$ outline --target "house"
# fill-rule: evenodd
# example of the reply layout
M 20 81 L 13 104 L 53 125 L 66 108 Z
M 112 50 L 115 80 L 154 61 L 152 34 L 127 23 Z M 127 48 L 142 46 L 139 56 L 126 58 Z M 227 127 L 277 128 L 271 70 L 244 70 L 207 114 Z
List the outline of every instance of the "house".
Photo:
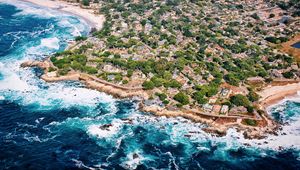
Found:
M 158 99 L 155 99 L 151 100 L 145 100 L 144 103 L 146 106 L 152 106 L 154 105 L 162 107 L 165 105 Z
M 115 75 L 108 75 L 107 78 L 109 81 L 113 81 L 115 79 Z
M 210 98 L 208 103 L 212 104 L 215 103 L 216 103 L 217 99 L 218 98 Z
M 214 111 L 213 110 L 213 105 L 208 104 L 204 104 L 203 107 L 204 110 L 210 112 Z
M 269 71 L 272 76 L 278 78 L 283 78 L 282 73 L 281 75 L 280 71 L 274 69 Z
M 226 98 L 230 95 L 231 91 L 231 90 L 226 88 L 222 88 L 220 94 L 222 95 L 220 96 Z
M 213 108 L 213 112 L 215 113 L 219 113 L 221 109 L 222 106 L 220 105 L 214 105 Z
M 102 69 L 104 72 L 111 73 L 120 73 L 125 72 L 125 71 L 121 69 L 110 64 L 105 64 L 107 65 L 104 65 Z
M 229 106 L 227 105 L 223 105 L 221 108 L 220 113 L 223 114 L 227 114 L 229 110 Z
M 248 113 L 247 109 L 245 107 L 241 106 L 237 107 L 232 108 L 229 112 L 229 115 L 240 115 L 246 113 Z

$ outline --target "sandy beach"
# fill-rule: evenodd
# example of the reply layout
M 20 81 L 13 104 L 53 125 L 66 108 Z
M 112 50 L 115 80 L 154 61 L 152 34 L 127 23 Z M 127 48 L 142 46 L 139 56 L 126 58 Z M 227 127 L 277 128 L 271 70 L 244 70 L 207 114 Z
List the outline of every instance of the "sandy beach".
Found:
M 257 93 L 262 97 L 260 100 L 261 105 L 265 108 L 266 108 L 279 102 L 284 99 L 292 96 L 297 94 L 298 91 L 300 91 L 300 83 L 291 83 L 293 84 L 289 84 L 282 86 L 268 86 L 261 91 Z
M 95 14 L 93 10 L 94 9 L 85 9 L 81 8 L 78 4 L 74 4 L 63 1 L 57 0 L 22 0 L 22 1 L 28 2 L 41 6 L 61 11 L 65 13 L 72 14 L 81 18 L 85 20 L 92 27 L 97 29 L 97 30 L 101 29 L 105 20 L 105 18 L 103 15 Z

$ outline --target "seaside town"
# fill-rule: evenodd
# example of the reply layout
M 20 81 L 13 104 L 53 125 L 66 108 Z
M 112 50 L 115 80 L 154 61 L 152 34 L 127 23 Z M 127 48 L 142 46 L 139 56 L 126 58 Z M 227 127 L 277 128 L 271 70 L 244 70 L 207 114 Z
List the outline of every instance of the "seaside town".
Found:
M 112 1 L 90 0 L 67 0 L 63 4 L 74 6 L 86 11 L 97 18 L 102 18 L 100 26 L 91 22 L 93 27 L 89 36 L 78 36 L 71 42 L 66 50 L 55 54 L 44 61 L 29 61 L 21 64 L 25 67 L 32 66 L 42 67 L 45 71 L 41 78 L 49 82 L 64 80 L 80 80 L 89 88 L 96 89 L 121 98 L 132 98 L 140 101 L 141 110 L 154 113 L 159 116 L 179 116 L 209 125 L 206 131 L 222 134 L 230 127 L 236 127 L 242 129 L 249 138 L 260 137 L 267 133 L 272 133 L 280 126 L 267 114 L 267 107 L 297 92 L 300 88 L 299 80 L 300 74 L 299 64 L 300 58 L 300 1 L 294 0 L 279 1 L 275 0 L 266 1 L 262 0 L 189 0 L 185 1 L 175 0 L 126 0 Z

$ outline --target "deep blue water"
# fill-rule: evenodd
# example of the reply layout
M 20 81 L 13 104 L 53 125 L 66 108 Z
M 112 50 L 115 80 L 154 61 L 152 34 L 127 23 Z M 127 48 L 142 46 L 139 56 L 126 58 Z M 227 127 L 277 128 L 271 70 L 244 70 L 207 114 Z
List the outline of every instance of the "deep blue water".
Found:
M 300 42 L 298 42 L 294 44 L 291 46 L 295 48 L 300 48 Z
M 17 7 L 0 2 L 0 160 L 0 169 L 88 169 L 93 168 L 100 169 L 278 169 L 300 169 L 300 132 L 300 105 L 297 100 L 287 101 L 271 109 L 272 116 L 282 123 L 287 123 L 278 136 L 270 135 L 267 139 L 259 140 L 250 140 L 244 139 L 241 133 L 231 129 L 225 137 L 217 137 L 201 131 L 204 125 L 193 123 L 182 118 L 175 118 L 155 117 L 149 113 L 138 112 L 136 101 L 114 99 L 109 95 L 85 88 L 77 82 L 45 83 L 39 79 L 41 71 L 37 69 L 24 69 L 19 67 L 21 62 L 32 59 L 43 59 L 47 55 L 65 48 L 68 40 L 72 39 L 75 35 L 87 34 L 89 28 L 82 20 L 50 10 L 45 13 L 45 9 L 17 1 Z M 103 125 L 109 125 L 108 129 L 104 129 Z M 16 1 L 5 1 L 10 3 Z

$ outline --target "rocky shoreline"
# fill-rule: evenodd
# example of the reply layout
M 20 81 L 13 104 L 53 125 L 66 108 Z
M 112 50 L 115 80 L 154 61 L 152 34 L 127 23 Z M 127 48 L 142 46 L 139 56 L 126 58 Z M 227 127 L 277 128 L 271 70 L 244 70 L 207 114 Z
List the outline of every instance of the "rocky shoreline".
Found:
M 64 76 L 57 76 L 56 71 L 49 72 L 49 68 L 53 66 L 49 58 L 43 61 L 28 61 L 21 64 L 21 67 L 38 67 L 44 70 L 44 74 L 40 78 L 47 82 L 68 81 L 70 80 L 75 81 L 79 81 L 83 83 L 88 88 L 100 91 L 108 94 L 113 96 L 117 98 L 130 98 L 137 97 L 139 100 L 139 108 L 141 111 L 150 112 L 157 116 L 176 117 L 181 117 L 197 122 L 203 123 L 208 125 L 209 127 L 204 129 L 206 131 L 215 134 L 218 136 L 225 135 L 228 128 L 234 127 L 241 131 L 244 131 L 244 136 L 250 139 L 256 138 L 261 138 L 265 137 L 267 133 L 275 134 L 279 127 L 279 125 L 275 122 L 267 115 L 262 115 L 262 119 L 256 119 L 259 125 L 260 126 L 252 126 L 246 125 L 242 123 L 244 119 L 239 117 L 231 116 L 226 116 L 210 115 L 199 112 L 192 110 L 182 109 L 173 111 L 163 107 L 153 106 L 145 106 L 144 101 L 148 99 L 149 95 L 146 91 L 141 88 L 134 88 L 126 87 L 114 84 L 90 75 L 83 73 L 75 72 L 71 72 Z M 265 105 L 260 106 L 265 108 Z

